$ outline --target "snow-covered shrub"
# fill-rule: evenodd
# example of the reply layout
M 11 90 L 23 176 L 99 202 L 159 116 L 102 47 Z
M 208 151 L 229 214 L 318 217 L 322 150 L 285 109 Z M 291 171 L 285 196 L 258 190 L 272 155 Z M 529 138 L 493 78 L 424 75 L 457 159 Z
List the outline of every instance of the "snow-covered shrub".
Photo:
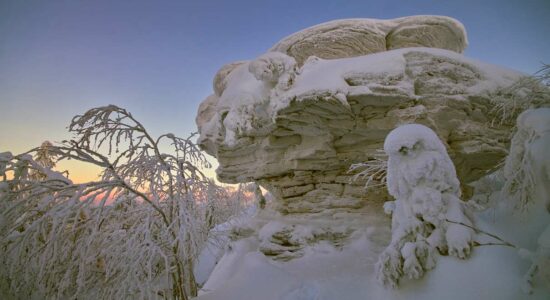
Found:
M 550 64 L 543 64 L 542 68 L 538 71 L 535 75 L 539 80 L 541 83 L 548 87 L 550 87 Z
M 490 112 L 495 116 L 492 122 L 496 123 L 513 125 L 520 113 L 527 109 L 550 106 L 550 65 L 544 64 L 542 68 L 533 76 L 527 76 L 522 78 L 512 85 L 505 88 L 499 89 L 489 95 L 493 104 L 493 107 Z
M 254 193 L 255 201 L 260 209 L 264 209 L 266 205 L 266 200 L 263 194 L 260 186 L 258 183 L 254 183 Z
M 2 291 L 23 298 L 96 299 L 156 298 L 175 299 L 188 299 L 197 293 L 193 270 L 194 263 L 206 240 L 209 231 L 215 224 L 218 212 L 208 210 L 223 194 L 198 169 L 209 165 L 191 138 L 183 139 L 167 133 L 155 138 L 126 110 L 112 105 L 92 109 L 72 119 L 69 129 L 76 137 L 57 145 L 46 144 L 23 155 L 0 154 L 0 172 L 3 176 L 0 187 L 0 286 L 10 291 Z M 48 159 L 53 157 L 58 160 L 71 159 L 98 166 L 102 169 L 101 180 L 75 184 L 62 173 L 52 170 Z
M 386 186 L 387 162 L 388 159 L 386 154 L 382 150 L 378 150 L 379 152 L 371 159 L 363 163 L 359 163 L 353 164 L 349 167 L 348 173 L 355 173 L 352 177 L 350 181 L 365 180 L 366 178 L 365 189 L 376 188 L 380 188 Z
M 234 217 L 236 217 L 240 214 L 245 212 L 246 208 L 251 206 L 253 204 L 254 200 L 253 192 L 254 184 L 248 183 L 242 183 L 234 187 L 223 187 L 213 184 L 210 185 L 209 190 L 210 194 L 209 199 L 211 199 L 208 208 L 208 216 L 212 216 L 212 218 L 209 217 L 209 223 L 215 225 L 225 223 Z
M 388 156 L 387 175 L 387 185 L 389 194 L 396 200 L 385 204 L 385 210 L 392 215 L 392 237 L 389 245 L 380 256 L 377 265 L 377 278 L 385 285 L 395 287 L 403 275 L 415 280 L 435 266 L 435 249 L 444 254 L 450 254 L 460 258 L 466 258 L 470 253 L 473 235 L 472 223 L 466 215 L 463 203 L 460 199 L 460 187 L 454 166 L 447 153 L 443 144 L 432 130 L 422 125 L 412 124 L 396 128 L 385 138 L 384 149 Z
M 504 166 L 504 171 L 505 183 L 503 189 L 504 195 L 510 199 L 518 209 L 525 210 L 536 197 L 544 198 L 550 210 L 550 155 L 548 155 L 550 147 L 550 108 L 526 109 L 517 119 L 517 130 L 512 138 L 510 151 Z
M 516 122 L 516 131 L 513 136 L 509 153 L 506 159 L 503 170 L 504 176 L 504 185 L 500 195 L 511 202 L 515 209 L 525 211 L 542 200 L 550 214 L 550 157 L 549 153 L 550 145 L 550 108 L 527 109 L 519 115 Z M 521 248 L 519 252 L 520 256 L 531 261 L 532 265 L 525 275 L 522 289 L 527 293 L 531 293 L 534 276 L 539 273 L 543 284 L 550 287 L 550 238 L 550 224 L 542 233 L 538 240 L 538 247 L 534 252 Z M 542 79 L 547 84 L 550 77 L 549 66 L 546 64 L 546 77 Z

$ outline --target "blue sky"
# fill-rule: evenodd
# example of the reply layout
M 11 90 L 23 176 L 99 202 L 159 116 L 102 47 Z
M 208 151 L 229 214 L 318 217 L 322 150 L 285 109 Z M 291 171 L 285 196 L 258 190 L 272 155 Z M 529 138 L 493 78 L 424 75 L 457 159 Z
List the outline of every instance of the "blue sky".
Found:
M 466 51 L 467 56 L 530 73 L 536 72 L 542 62 L 550 63 L 550 0 L 472 1 L 298 1 L 210 1 L 60 1 L 2 0 L 0 4 L 0 118 L 2 125 L 0 132 L 0 152 L 8 150 L 19 152 L 38 144 L 47 139 L 55 141 L 69 137 L 65 129 L 72 116 L 95 106 L 113 104 L 125 107 L 155 133 L 172 132 L 183 137 L 195 130 L 194 118 L 199 102 L 212 92 L 211 82 L 215 73 L 223 64 L 238 60 L 251 59 L 263 53 L 281 38 L 309 26 L 340 18 L 378 18 L 383 19 L 420 14 L 448 15 L 461 21 L 467 29 L 470 44 Z

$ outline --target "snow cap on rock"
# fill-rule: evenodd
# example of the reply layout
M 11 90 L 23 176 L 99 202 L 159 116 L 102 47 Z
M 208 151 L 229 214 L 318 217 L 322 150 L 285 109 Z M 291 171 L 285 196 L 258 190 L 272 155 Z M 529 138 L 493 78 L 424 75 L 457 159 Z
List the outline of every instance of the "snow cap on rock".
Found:
M 387 154 L 401 152 L 399 151 L 404 151 L 403 147 L 410 149 L 413 149 L 417 143 L 422 143 L 425 150 L 434 150 L 439 152 L 446 151 L 444 146 L 439 138 L 434 131 L 424 125 L 416 124 L 407 124 L 399 127 L 390 132 L 386 138 L 384 144 L 384 150 Z

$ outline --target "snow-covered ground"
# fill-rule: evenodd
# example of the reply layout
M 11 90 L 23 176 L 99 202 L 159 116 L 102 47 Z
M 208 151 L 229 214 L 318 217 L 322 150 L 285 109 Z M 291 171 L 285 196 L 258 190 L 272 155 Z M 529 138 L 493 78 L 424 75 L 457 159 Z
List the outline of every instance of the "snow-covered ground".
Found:
M 481 246 L 475 247 L 470 258 L 464 261 L 455 257 L 437 255 L 437 266 L 420 280 L 402 280 L 398 289 L 386 289 L 377 282 L 374 266 L 388 239 L 389 233 L 389 220 L 382 220 L 382 207 L 378 207 L 364 235 L 339 250 L 324 241 L 306 249 L 305 255 L 287 262 L 273 261 L 258 251 L 259 240 L 253 236 L 232 243 L 231 248 L 219 262 L 200 293 L 199 300 L 236 299 L 242 300 L 251 299 L 317 300 L 326 299 L 517 299 L 548 299 L 550 292 L 539 277 L 535 277 L 533 294 L 527 295 L 521 289 L 523 275 L 530 268 L 530 262 L 522 259 L 514 248 L 501 246 Z M 548 215 L 540 203 L 526 214 L 512 213 L 506 204 L 475 215 L 475 222 L 477 227 L 494 234 L 511 243 L 527 249 L 535 249 L 537 238 L 549 221 Z M 475 237 L 481 243 L 496 241 L 480 234 Z
M 256 206 L 251 205 L 238 215 L 226 222 L 218 225 L 211 230 L 210 237 L 203 250 L 201 251 L 194 269 L 194 273 L 197 284 L 200 286 L 204 285 L 215 268 L 224 255 L 229 243 L 229 233 L 232 227 L 247 222 L 256 212 Z

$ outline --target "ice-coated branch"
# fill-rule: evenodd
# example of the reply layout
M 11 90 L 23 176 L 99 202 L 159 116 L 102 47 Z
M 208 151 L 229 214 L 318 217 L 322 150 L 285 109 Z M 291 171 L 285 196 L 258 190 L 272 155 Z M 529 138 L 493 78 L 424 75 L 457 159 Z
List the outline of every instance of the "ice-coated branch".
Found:
M 379 150 L 377 154 L 370 160 L 366 162 L 362 163 L 352 164 L 349 169 L 348 173 L 358 173 L 352 176 L 351 181 L 366 180 L 365 189 L 378 188 L 386 186 L 387 162 L 387 155 L 382 151 L 384 150 Z
M 474 246 L 483 246 L 494 245 L 505 246 L 514 248 L 518 248 L 515 245 L 504 240 L 496 235 L 492 234 L 488 232 L 462 222 L 457 222 L 450 220 L 446 219 L 445 221 L 450 223 L 459 225 L 467 227 L 473 230 L 477 233 L 481 233 L 497 240 L 501 242 L 499 243 L 484 243 L 474 242 Z

